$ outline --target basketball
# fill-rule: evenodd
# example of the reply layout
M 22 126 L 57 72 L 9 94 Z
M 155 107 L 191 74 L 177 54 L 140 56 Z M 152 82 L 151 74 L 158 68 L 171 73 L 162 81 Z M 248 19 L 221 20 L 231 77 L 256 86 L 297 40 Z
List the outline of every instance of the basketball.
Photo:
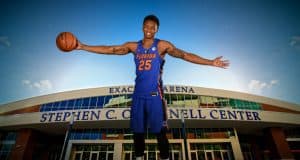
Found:
M 70 32 L 62 32 L 57 36 L 56 40 L 56 44 L 58 48 L 62 51 L 67 52 L 74 50 L 77 46 L 77 38 Z

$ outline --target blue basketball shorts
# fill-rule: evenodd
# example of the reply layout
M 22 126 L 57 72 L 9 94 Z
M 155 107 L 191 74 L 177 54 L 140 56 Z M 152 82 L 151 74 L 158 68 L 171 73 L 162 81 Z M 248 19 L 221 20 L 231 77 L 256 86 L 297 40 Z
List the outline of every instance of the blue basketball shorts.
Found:
M 130 126 L 133 132 L 136 133 L 145 133 L 148 127 L 150 133 L 160 133 L 161 130 L 163 126 L 163 104 L 160 95 L 156 95 L 152 96 L 152 95 L 143 96 L 133 95 L 133 98 L 131 110 L 131 115 Z

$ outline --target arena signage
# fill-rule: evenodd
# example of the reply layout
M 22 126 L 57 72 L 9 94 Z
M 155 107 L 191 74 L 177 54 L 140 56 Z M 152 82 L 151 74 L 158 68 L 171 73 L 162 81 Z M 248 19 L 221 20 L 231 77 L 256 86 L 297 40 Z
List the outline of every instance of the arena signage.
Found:
M 192 88 L 194 87 L 182 86 L 164 86 L 163 89 L 165 93 L 195 93 L 194 89 Z M 120 87 L 113 87 L 109 88 L 109 89 L 108 93 L 111 94 L 126 94 L 133 93 L 134 89 L 134 87 L 132 86 L 122 86 Z
M 168 119 L 181 119 L 182 115 L 184 119 L 205 120 L 228 120 L 249 121 L 261 121 L 262 119 L 260 116 L 260 111 L 240 110 L 224 109 L 192 108 L 168 108 Z M 65 122 L 70 120 L 73 114 L 74 121 L 88 121 L 111 120 L 130 120 L 130 108 L 103 108 L 105 109 L 81 110 L 60 111 L 50 112 L 41 112 L 40 119 L 40 123 L 57 122 Z

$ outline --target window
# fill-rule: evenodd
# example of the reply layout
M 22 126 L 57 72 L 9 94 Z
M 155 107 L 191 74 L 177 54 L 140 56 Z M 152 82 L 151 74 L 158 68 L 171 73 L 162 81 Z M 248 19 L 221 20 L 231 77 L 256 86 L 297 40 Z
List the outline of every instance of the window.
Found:
M 67 109 L 73 109 L 74 108 L 75 100 L 69 100 L 68 103 Z
M 14 147 L 17 134 L 18 133 L 13 132 L 9 132 L 5 134 L 4 132 L 3 137 L 4 138 L 1 142 L 0 140 L 0 159 L 8 159 L 12 149 Z
M 198 104 L 199 104 L 198 100 L 198 96 L 196 95 L 184 95 L 184 106 L 187 107 L 191 107 L 198 108 Z
M 74 109 L 80 109 L 82 105 L 83 101 L 83 99 L 76 99 L 76 100 L 75 104 Z
M 103 108 L 104 103 L 105 99 L 105 96 L 100 96 L 99 98 L 98 96 L 97 103 L 97 108 Z
M 103 107 L 104 108 L 109 106 L 109 103 L 110 99 L 114 96 L 110 95 L 106 95 L 108 96 L 105 96 L 104 100 Z
M 81 109 L 89 109 L 90 98 L 88 97 L 89 98 L 84 98 L 83 101 Z
M 132 95 L 131 94 L 127 94 L 126 96 L 127 98 L 125 99 L 129 100 L 127 102 L 127 107 L 131 107 L 132 105 Z
M 97 97 L 92 97 L 90 100 L 90 109 L 95 109 L 97 106 Z

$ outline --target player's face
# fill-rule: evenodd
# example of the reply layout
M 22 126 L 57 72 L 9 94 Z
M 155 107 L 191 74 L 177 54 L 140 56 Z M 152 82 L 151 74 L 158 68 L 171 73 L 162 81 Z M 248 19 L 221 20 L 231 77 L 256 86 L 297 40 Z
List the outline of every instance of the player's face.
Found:
M 149 39 L 154 38 L 156 31 L 157 33 L 158 28 L 157 24 L 155 24 L 157 23 L 151 20 L 147 20 L 147 22 L 146 20 L 143 26 L 144 38 L 145 38 Z

